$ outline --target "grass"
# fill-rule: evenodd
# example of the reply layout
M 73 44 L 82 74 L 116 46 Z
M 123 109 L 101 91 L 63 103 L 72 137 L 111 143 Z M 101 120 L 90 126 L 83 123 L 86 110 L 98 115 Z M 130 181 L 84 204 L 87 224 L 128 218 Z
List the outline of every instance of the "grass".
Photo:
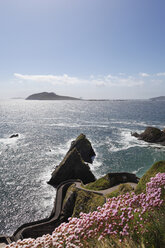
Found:
M 97 210 L 98 205 L 99 206 L 102 206 L 105 202 L 105 198 L 101 195 L 91 192 L 89 192 L 76 188 L 74 184 L 72 184 L 68 189 L 65 197 L 63 202 L 63 206 L 64 206 L 71 195 L 71 194 L 75 194 L 76 197 L 75 204 L 73 212 L 72 217 L 79 217 L 80 212 L 88 213 Z
M 135 191 L 138 194 L 142 192 L 145 192 L 146 188 L 146 183 L 150 181 L 150 178 L 155 176 L 156 174 L 160 172 L 161 173 L 165 173 L 165 161 L 161 161 L 157 162 L 154 164 L 152 166 L 143 176 L 140 180 Z
M 133 187 L 129 184 L 125 183 L 126 184 L 120 184 L 117 189 L 117 190 L 114 191 L 106 195 L 106 198 L 110 198 L 119 196 L 120 195 L 125 194 L 125 193 L 134 191 Z
M 87 213 L 92 212 L 96 210 L 98 206 L 102 206 L 105 202 L 105 198 L 103 196 L 96 194 L 92 192 L 87 192 L 83 190 L 79 189 L 76 189 L 77 196 L 76 199 L 75 206 L 73 212 L 73 217 L 79 217 L 80 212 Z
M 95 191 L 99 190 L 102 190 L 110 188 L 110 182 L 108 176 L 108 175 L 103 176 L 105 177 L 100 178 L 93 182 L 85 185 L 84 188 L 91 190 L 97 190 Z

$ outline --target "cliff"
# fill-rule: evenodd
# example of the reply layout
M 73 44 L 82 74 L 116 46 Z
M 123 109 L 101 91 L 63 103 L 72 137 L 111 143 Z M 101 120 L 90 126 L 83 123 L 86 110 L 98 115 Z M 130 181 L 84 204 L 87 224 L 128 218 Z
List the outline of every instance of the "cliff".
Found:
M 65 96 L 61 96 L 56 94 L 52 92 L 48 93 L 49 92 L 41 92 L 43 93 L 39 93 L 33 94 L 27 97 L 26 100 L 81 100 L 81 99 L 73 97 Z

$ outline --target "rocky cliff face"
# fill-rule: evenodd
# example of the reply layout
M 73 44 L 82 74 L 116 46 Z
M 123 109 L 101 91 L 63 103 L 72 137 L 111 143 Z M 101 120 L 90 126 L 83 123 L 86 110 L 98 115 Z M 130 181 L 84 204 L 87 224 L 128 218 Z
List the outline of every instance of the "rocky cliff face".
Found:
M 84 184 L 94 181 L 95 181 L 95 178 L 88 165 L 83 161 L 81 156 L 79 152 L 78 152 L 76 148 L 74 148 L 69 152 L 67 154 L 59 165 L 54 171 L 50 180 L 51 181 L 47 182 L 55 187 L 57 187 L 60 183 L 70 179 L 81 179 Z
M 83 160 L 88 163 L 92 163 L 94 158 L 96 155 L 89 140 L 88 140 L 84 134 L 80 134 L 76 139 L 77 140 L 72 141 L 71 146 L 69 150 L 69 152 L 75 148 L 77 149 L 77 150 L 80 154 Z
M 80 134 L 76 139 L 77 140 L 73 141 L 69 150 L 64 158 L 60 164 L 56 168 L 52 174 L 52 176 L 49 182 L 47 182 L 55 187 L 57 187 L 60 183 L 70 179 L 81 179 L 84 184 L 95 181 L 96 180 L 88 165 L 89 164 L 84 163 L 87 162 L 92 163 L 95 153 L 92 147 L 90 142 L 86 137 L 84 134 Z
M 153 127 L 147 127 L 145 130 L 145 131 L 140 134 L 136 133 L 132 133 L 132 136 L 136 137 L 140 140 L 143 140 L 147 142 L 153 143 L 157 143 L 163 145 L 165 145 L 165 133 L 164 129 L 162 132 L 160 129 Z

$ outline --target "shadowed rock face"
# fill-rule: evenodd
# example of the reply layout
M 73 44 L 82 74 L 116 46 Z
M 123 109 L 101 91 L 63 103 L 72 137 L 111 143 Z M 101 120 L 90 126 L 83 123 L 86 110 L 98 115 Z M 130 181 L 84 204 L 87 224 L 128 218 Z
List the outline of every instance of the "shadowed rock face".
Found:
M 110 187 L 112 187 L 119 184 L 124 183 L 130 182 L 137 183 L 138 183 L 139 179 L 136 175 L 132 173 L 122 172 L 120 173 L 108 173 L 107 175 L 107 179 L 108 179 L 110 183 Z
M 165 145 L 165 133 L 164 129 L 162 132 L 160 129 L 153 127 L 147 127 L 144 132 L 140 133 L 142 134 L 134 133 L 131 135 L 134 136 L 138 138 L 139 140 L 143 140 L 147 142 L 153 143 L 157 143 L 163 145 Z
M 96 155 L 92 147 L 90 142 L 86 137 L 84 134 L 80 134 L 75 141 L 72 141 L 71 146 L 69 150 L 69 153 L 72 149 L 76 148 L 77 150 L 80 154 L 82 158 L 85 162 L 92 163 L 94 158 Z
M 88 165 L 89 164 L 84 163 L 79 152 L 78 152 L 76 148 L 74 148 L 69 152 L 68 152 L 62 161 L 59 165 L 54 171 L 50 180 L 48 183 L 56 187 L 62 182 L 66 181 L 64 180 L 75 179 L 81 179 L 84 184 L 95 181 L 96 180 Z

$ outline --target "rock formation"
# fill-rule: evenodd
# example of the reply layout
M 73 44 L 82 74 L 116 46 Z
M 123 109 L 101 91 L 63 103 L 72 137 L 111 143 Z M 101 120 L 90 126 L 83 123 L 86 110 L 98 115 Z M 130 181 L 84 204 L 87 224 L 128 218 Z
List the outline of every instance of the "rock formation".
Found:
M 65 96 L 61 96 L 56 94 L 52 92 L 48 93 L 50 92 L 41 92 L 43 93 L 39 93 L 33 94 L 27 97 L 26 100 L 81 100 L 81 99 L 73 97 Z
M 80 154 L 82 158 L 85 162 L 92 163 L 94 158 L 96 155 L 92 147 L 90 142 L 86 137 L 84 134 L 80 134 L 76 139 L 77 140 L 72 141 L 71 146 L 69 150 L 69 152 L 75 148 L 77 149 L 77 150 Z
M 110 183 L 110 187 L 112 187 L 119 184 L 124 183 L 130 182 L 134 183 L 138 183 L 139 179 L 136 175 L 132 173 L 122 172 L 120 173 L 109 173 L 107 174 L 108 180 Z
M 55 169 L 49 182 L 47 182 L 55 187 L 56 187 L 62 182 L 66 181 L 64 180 L 75 179 L 81 179 L 84 184 L 95 181 L 95 177 L 91 171 L 88 165 L 83 161 L 81 156 L 79 152 L 78 152 L 76 148 L 74 148 L 69 152 L 68 152 L 60 164 Z
M 155 143 L 163 145 L 165 145 L 165 133 L 164 129 L 162 132 L 160 129 L 153 127 L 147 127 L 144 132 L 140 133 L 142 134 L 135 133 L 137 132 L 133 133 L 132 132 L 132 136 L 136 137 L 140 140 L 143 140 L 150 143 Z
M 10 138 L 20 137 L 19 136 L 19 134 L 14 134 L 9 137 Z

